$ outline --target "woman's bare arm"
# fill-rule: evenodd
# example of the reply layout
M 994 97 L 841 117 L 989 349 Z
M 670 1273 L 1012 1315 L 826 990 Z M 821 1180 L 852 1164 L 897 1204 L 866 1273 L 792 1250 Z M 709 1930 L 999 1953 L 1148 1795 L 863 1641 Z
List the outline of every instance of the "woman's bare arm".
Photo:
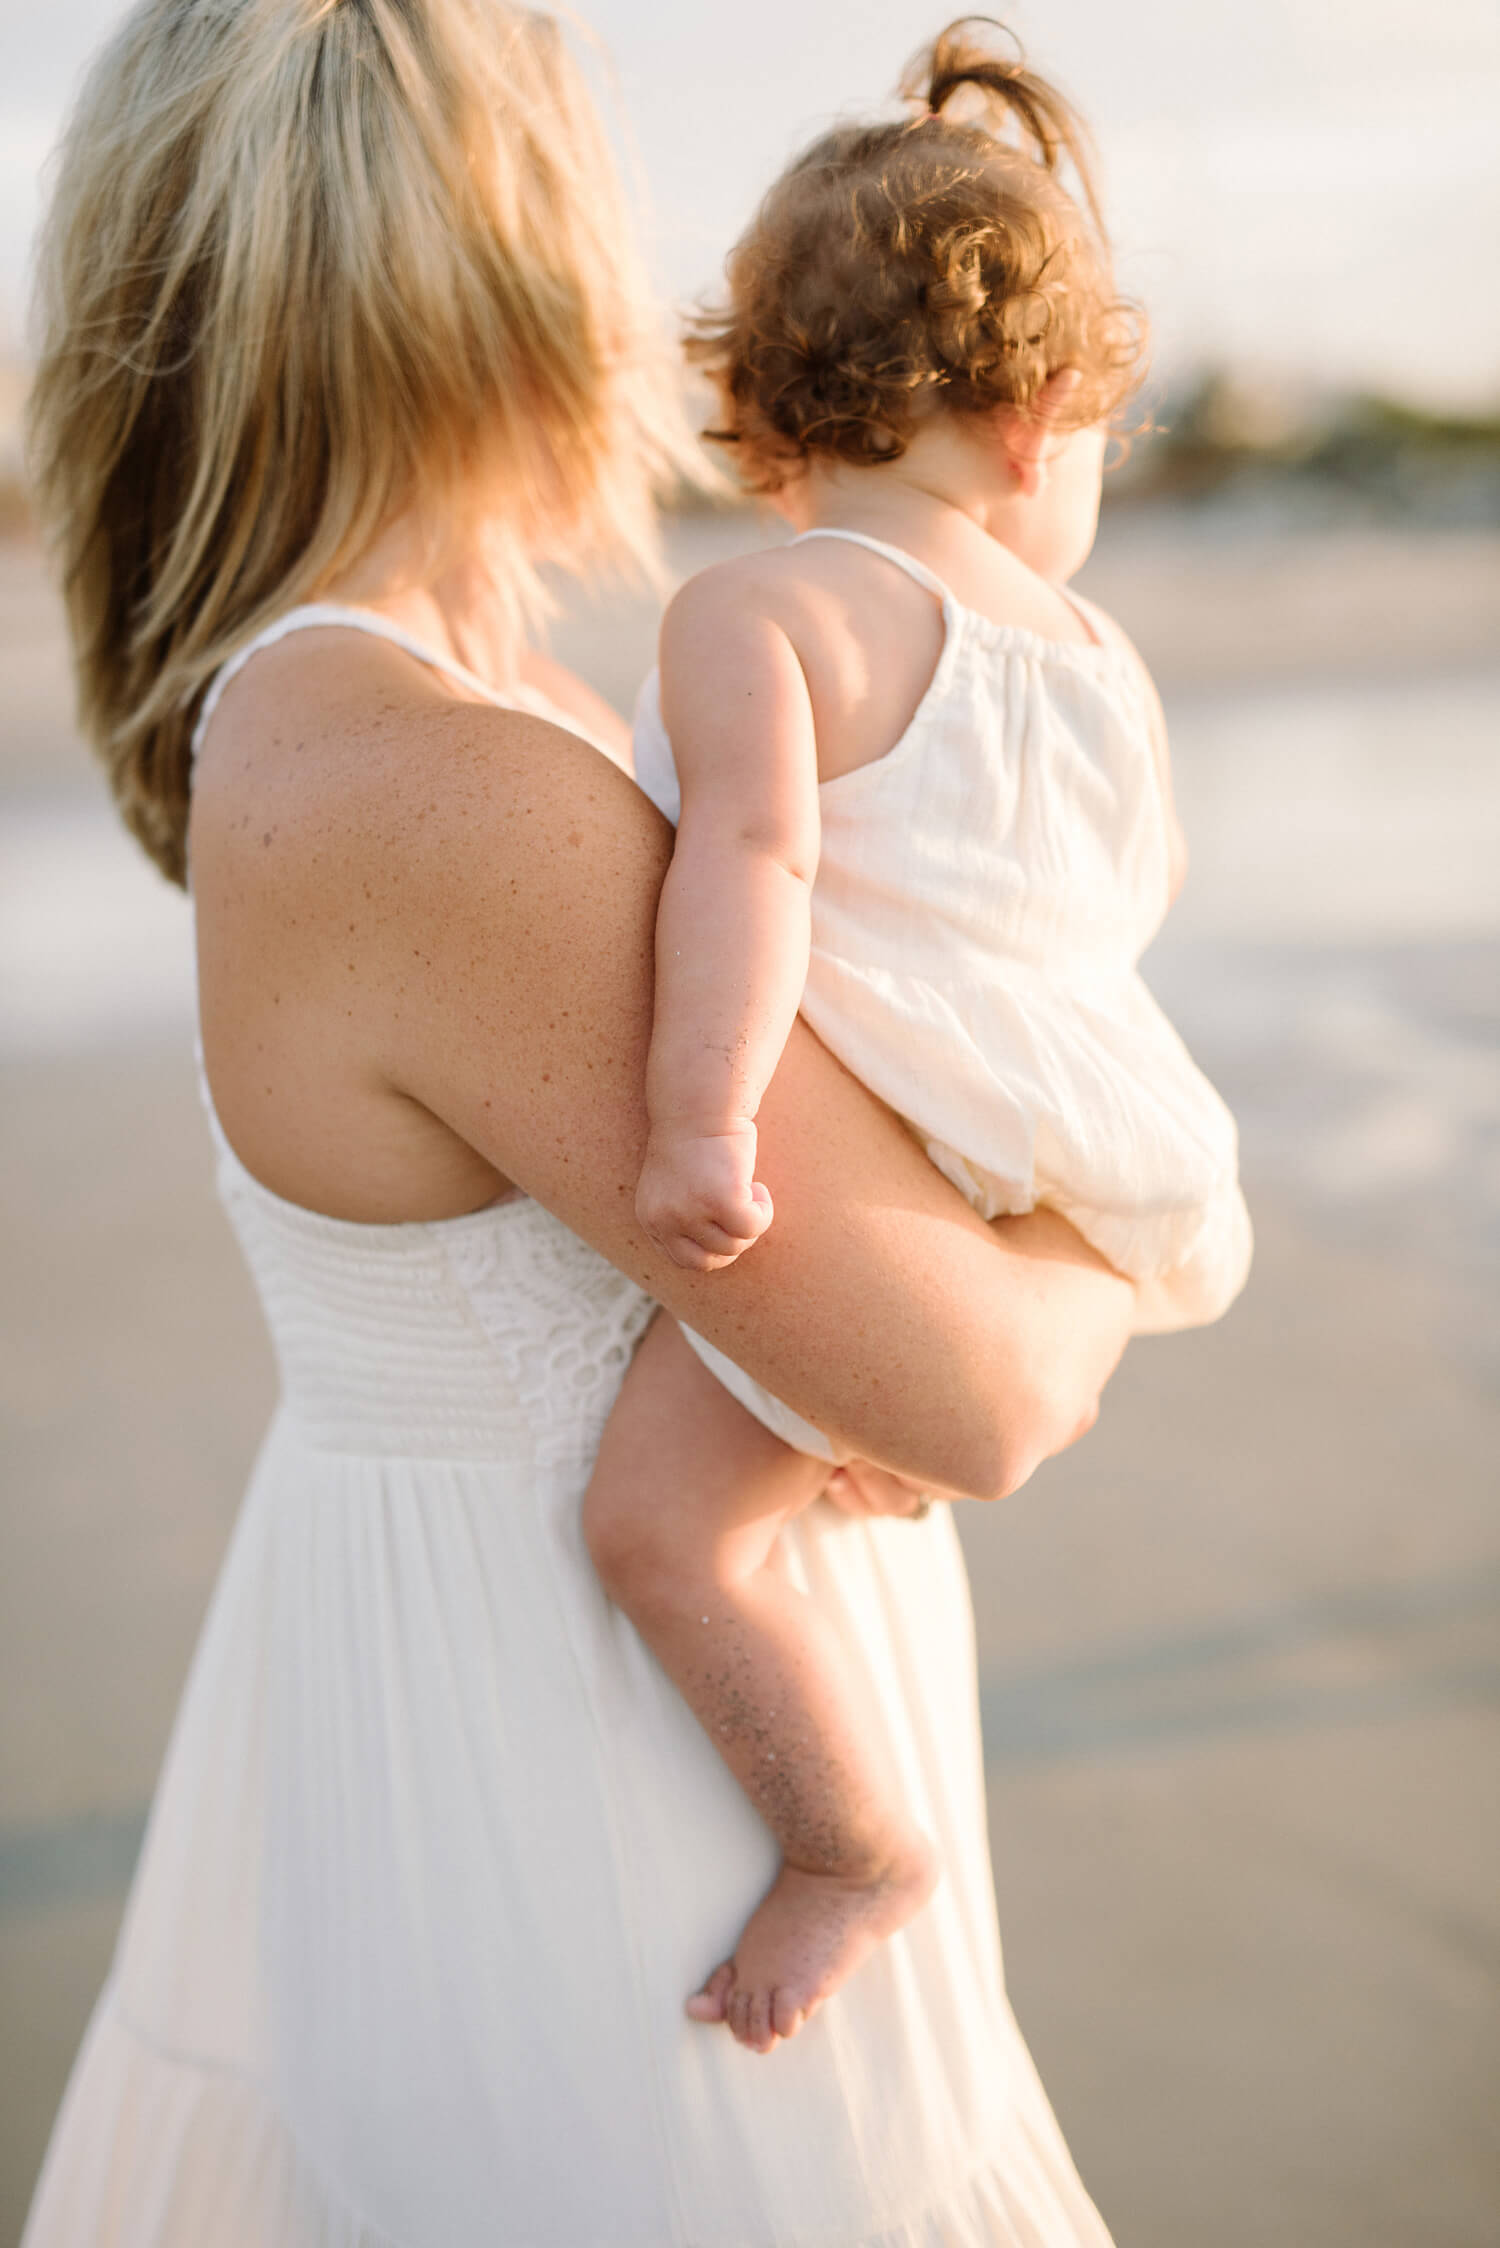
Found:
M 762 1166 L 779 1211 L 773 1232 L 733 1269 L 708 1276 L 677 1267 L 639 1229 L 632 1202 L 647 1129 L 643 1090 L 651 1022 L 653 925 L 670 842 L 667 826 L 626 779 L 577 739 L 536 720 L 452 707 L 434 718 L 420 756 L 370 774 L 370 795 L 339 818 L 339 882 L 322 910 L 338 927 L 343 893 L 391 899 L 367 948 L 356 1011 L 373 1010 L 392 1085 L 433 1112 L 502 1172 L 846 1449 L 935 1487 L 985 1497 L 1007 1492 L 1088 1425 L 1129 1333 L 1133 1291 L 1049 1212 L 987 1228 L 931 1166 L 903 1127 L 797 1023 L 761 1109 Z M 398 1024 L 390 1024 L 389 994 L 404 991 Z M 330 853 L 314 853 L 326 887 Z

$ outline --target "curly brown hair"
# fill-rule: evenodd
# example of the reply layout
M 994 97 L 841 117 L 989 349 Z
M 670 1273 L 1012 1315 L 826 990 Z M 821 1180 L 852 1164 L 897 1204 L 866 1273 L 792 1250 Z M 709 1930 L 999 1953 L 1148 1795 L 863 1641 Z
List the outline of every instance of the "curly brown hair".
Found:
M 1062 94 L 996 43 L 1009 34 L 986 17 L 955 21 L 910 64 L 899 91 L 916 113 L 904 121 L 839 127 L 818 140 L 780 177 L 727 262 L 728 301 L 692 322 L 686 350 L 717 387 L 722 419 L 709 437 L 735 447 L 742 483 L 762 495 L 780 489 L 815 455 L 868 466 L 900 458 L 921 420 L 936 408 L 960 414 L 1029 406 L 1051 373 L 1068 367 L 1084 377 L 1065 411 L 1069 426 L 1115 423 L 1145 370 L 1145 317 L 1115 292 L 1086 131 Z M 1070 196 L 1059 175 L 1066 158 L 1079 191 Z

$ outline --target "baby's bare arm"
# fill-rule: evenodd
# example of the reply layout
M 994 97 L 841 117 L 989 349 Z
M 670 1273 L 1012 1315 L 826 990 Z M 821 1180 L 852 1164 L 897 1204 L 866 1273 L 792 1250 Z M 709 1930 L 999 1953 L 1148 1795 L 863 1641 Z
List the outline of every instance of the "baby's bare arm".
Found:
M 810 892 L 818 854 L 817 763 L 810 704 L 800 662 L 785 632 L 754 604 L 753 591 L 728 573 L 712 571 L 683 589 L 667 613 L 662 632 L 662 709 L 680 779 L 682 807 L 673 859 L 662 892 L 657 921 L 655 1012 L 647 1075 L 650 1134 L 637 1208 L 648 1233 L 680 1263 L 709 1271 L 733 1261 L 770 1223 L 770 1197 L 754 1182 L 755 1119 L 800 1004 L 808 961 Z

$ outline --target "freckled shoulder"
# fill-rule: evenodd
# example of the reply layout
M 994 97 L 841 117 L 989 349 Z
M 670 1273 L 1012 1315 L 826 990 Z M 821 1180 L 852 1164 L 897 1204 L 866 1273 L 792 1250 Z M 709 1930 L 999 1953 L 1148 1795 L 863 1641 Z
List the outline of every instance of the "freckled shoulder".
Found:
M 534 1102 L 555 1080 L 556 999 L 588 1012 L 592 1044 L 577 1079 L 628 1082 L 632 1117 L 649 1015 L 651 936 L 670 830 L 625 774 L 598 749 L 546 719 L 436 692 L 398 655 L 395 670 L 347 663 L 336 650 L 325 669 L 280 667 L 210 730 L 192 836 L 203 1038 L 220 1117 L 241 1155 L 274 1190 L 348 1217 L 408 1216 L 477 1206 L 511 1175 L 503 1157 L 533 1144 Z M 604 1129 L 572 1080 L 574 1142 Z
M 404 888 L 441 862 L 451 887 L 471 862 L 492 881 L 511 852 L 517 820 L 541 824 L 528 839 L 528 855 L 544 834 L 556 848 L 582 849 L 590 804 L 604 795 L 619 811 L 636 793 L 599 750 L 537 715 L 455 698 L 444 682 L 418 668 L 403 652 L 373 638 L 309 631 L 259 656 L 226 693 L 194 780 L 193 855 L 199 897 L 229 866 L 258 883 L 276 865 L 276 886 L 307 884 L 310 905 L 370 876 L 402 874 Z

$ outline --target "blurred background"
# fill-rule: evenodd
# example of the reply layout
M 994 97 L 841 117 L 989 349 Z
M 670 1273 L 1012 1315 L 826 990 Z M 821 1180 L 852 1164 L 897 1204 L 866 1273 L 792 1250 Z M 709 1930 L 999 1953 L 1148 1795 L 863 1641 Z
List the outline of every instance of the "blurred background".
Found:
M 1002 1509 L 964 1511 L 979 1619 L 993 1839 L 1013 1998 L 1086 2179 L 1124 2248 L 1493 2248 L 1500 2237 L 1500 1088 L 1500 138 L 1500 20 L 1490 0 L 1281 0 L 1229 11 L 1178 0 L 1024 0 L 1008 16 L 1097 126 L 1123 278 L 1156 317 L 1158 434 L 1114 480 L 1086 588 L 1134 633 L 1165 694 L 1193 871 L 1147 975 L 1238 1113 L 1260 1253 L 1248 1295 L 1219 1329 L 1134 1346 L 1094 1434 Z M 8 1 L 0 121 L 0 1127 L 0 2243 L 14 2239 L 67 2066 L 107 1960 L 167 1727 L 273 1385 L 267 1348 L 213 1189 L 193 1083 L 188 909 L 127 844 L 71 723 L 65 644 L 20 487 L 16 417 L 25 382 L 24 276 L 44 159 L 82 62 L 118 11 L 111 0 Z M 657 278 L 673 301 L 704 290 L 753 199 L 792 149 L 837 111 L 879 101 L 943 9 L 889 0 L 759 0 L 754 12 L 583 0 L 631 122 Z M 570 593 L 554 646 L 626 710 L 653 651 L 649 603 Z M 669 542 L 681 570 L 771 534 L 748 510 L 677 518 Z

